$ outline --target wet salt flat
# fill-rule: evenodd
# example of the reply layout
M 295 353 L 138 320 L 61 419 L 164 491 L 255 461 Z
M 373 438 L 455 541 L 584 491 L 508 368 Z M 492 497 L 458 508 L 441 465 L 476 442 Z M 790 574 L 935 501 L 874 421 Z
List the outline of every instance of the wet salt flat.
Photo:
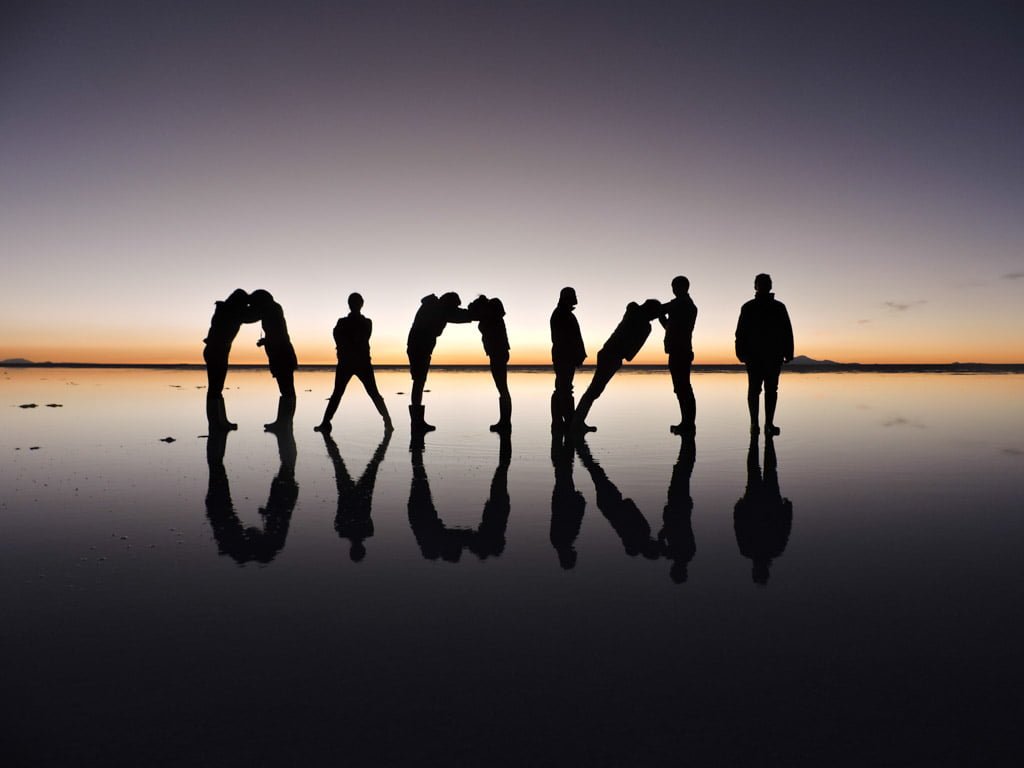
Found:
M 427 419 L 440 427 L 411 451 L 404 372 L 380 372 L 377 379 L 398 427 L 387 442 L 374 409 L 355 381 L 342 402 L 331 441 L 313 432 L 332 384 L 331 372 L 299 372 L 294 434 L 268 435 L 260 426 L 274 417 L 277 389 L 264 371 L 231 371 L 225 396 L 229 416 L 241 426 L 224 440 L 206 438 L 202 371 L 0 369 L 0 521 L 5 750 L 19 764 L 267 765 L 335 762 L 359 765 L 1015 765 L 1021 746 L 1024 445 L 1024 377 L 1016 375 L 785 373 L 780 390 L 780 437 L 750 445 L 743 375 L 695 374 L 699 430 L 692 444 L 667 432 L 677 413 L 667 373 L 621 373 L 590 414 L 599 431 L 577 446 L 553 445 L 548 426 L 549 374 L 512 373 L 514 432 L 506 443 L 486 429 L 497 417 L 497 399 L 487 372 L 435 372 L 428 379 Z

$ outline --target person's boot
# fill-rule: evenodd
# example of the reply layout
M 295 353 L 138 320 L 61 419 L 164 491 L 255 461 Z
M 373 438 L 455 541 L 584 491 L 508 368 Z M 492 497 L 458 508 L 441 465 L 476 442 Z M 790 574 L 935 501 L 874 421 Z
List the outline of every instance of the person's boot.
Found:
M 410 405 L 409 410 L 411 421 L 411 427 L 413 431 L 421 433 L 435 430 L 436 427 L 425 422 L 425 407 L 422 405 Z
M 670 433 L 681 436 L 687 436 L 695 433 L 695 425 L 692 420 L 687 418 L 686 409 L 684 408 L 682 399 L 679 399 L 679 403 L 681 418 L 678 424 L 670 426 Z
M 584 398 L 574 412 L 571 421 L 572 431 L 578 434 L 583 434 L 597 431 L 597 427 L 586 424 L 585 420 L 589 413 L 591 402 Z
M 489 427 L 490 431 L 495 432 L 510 432 L 512 427 L 511 420 L 512 401 L 510 397 L 499 397 L 499 421 Z
M 222 396 L 217 399 L 219 400 L 218 409 L 220 420 L 222 427 L 227 430 L 235 430 L 239 427 L 237 424 L 229 421 L 226 415 L 226 406 Z
M 277 411 L 277 416 L 275 421 L 264 425 L 265 431 L 273 432 L 279 430 L 288 430 L 291 426 L 296 404 L 296 398 L 292 396 L 280 396 Z

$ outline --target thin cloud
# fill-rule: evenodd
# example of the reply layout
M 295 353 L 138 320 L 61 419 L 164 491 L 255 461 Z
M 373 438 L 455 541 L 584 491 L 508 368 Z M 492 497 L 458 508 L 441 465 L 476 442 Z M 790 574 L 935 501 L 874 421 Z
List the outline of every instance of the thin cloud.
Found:
M 896 312 L 905 312 L 916 307 L 927 303 L 927 300 L 916 300 L 918 301 L 907 302 L 887 301 L 883 303 L 884 306 Z
M 1002 279 L 1011 281 L 1024 279 L 1024 272 L 1013 272 L 1002 275 Z
M 872 322 L 872 320 L 870 319 L 861 319 L 856 321 L 858 325 L 859 324 L 868 324 Z

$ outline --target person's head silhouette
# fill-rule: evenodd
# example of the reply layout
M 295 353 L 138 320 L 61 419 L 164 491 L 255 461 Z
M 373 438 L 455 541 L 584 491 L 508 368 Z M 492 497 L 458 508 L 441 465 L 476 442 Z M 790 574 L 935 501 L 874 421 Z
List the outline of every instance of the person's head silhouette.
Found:
M 755 278 L 754 285 L 756 293 L 761 294 L 768 294 L 772 289 L 772 278 L 767 273 L 760 273 Z
M 251 306 L 258 308 L 266 307 L 274 302 L 274 298 L 268 291 L 261 289 L 257 289 L 251 293 L 249 298 Z
M 447 307 L 453 309 L 459 307 L 461 304 L 461 299 L 457 293 L 453 292 L 446 292 L 440 297 L 439 301 Z
M 358 292 L 353 292 L 348 298 L 348 305 L 351 312 L 358 314 L 364 305 L 363 297 Z
M 575 290 L 571 287 L 565 287 L 560 291 L 558 305 L 571 309 L 576 306 L 578 302 Z
M 677 276 L 672 281 L 671 286 L 673 293 L 676 297 L 681 297 L 687 294 L 689 290 L 690 284 L 689 280 L 684 276 Z

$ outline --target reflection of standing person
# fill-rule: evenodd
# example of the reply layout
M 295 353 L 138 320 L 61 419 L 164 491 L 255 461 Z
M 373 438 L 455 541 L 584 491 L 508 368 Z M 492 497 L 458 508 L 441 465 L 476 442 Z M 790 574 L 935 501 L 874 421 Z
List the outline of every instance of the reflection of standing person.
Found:
M 439 298 L 432 293 L 421 300 L 421 305 L 414 318 L 407 340 L 407 352 L 412 380 L 411 401 L 409 408 L 413 432 L 424 432 L 434 430 L 434 426 L 425 422 L 422 396 L 432 356 L 437 340 L 449 322 L 458 323 L 465 323 L 470 321 L 467 310 L 461 307 L 461 300 L 457 293 L 447 292 Z
M 370 355 L 370 338 L 372 334 L 372 321 L 360 313 L 364 298 L 358 293 L 352 293 L 347 300 L 351 313 L 337 321 L 333 332 L 338 360 L 333 391 L 329 399 L 321 424 L 315 427 L 315 431 L 330 432 L 332 419 L 349 382 L 353 375 L 359 379 L 383 420 L 385 431 L 390 432 L 393 427 L 386 405 L 376 383 Z
M 358 481 L 353 480 L 346 467 L 337 445 L 327 432 L 322 433 L 327 451 L 334 467 L 338 500 L 334 527 L 340 538 L 350 540 L 350 559 L 355 562 L 363 561 L 366 554 L 366 548 L 363 542 L 375 533 L 371 515 L 374 487 L 379 468 L 385 456 L 392 434 L 390 430 L 385 432 L 383 439 L 371 458 Z
M 615 373 L 622 367 L 624 360 L 632 360 L 642 347 L 651 332 L 651 322 L 662 314 L 662 304 L 656 300 L 650 298 L 641 305 L 634 302 L 630 302 L 622 319 L 598 354 L 596 369 L 590 384 L 581 399 L 573 417 L 573 429 L 582 432 L 596 431 L 596 428 L 586 424 L 585 420 L 595 400 L 601 395 Z
M 762 273 L 755 277 L 755 298 L 747 302 L 742 306 L 737 326 L 735 344 L 737 358 L 746 365 L 748 377 L 748 407 L 751 425 L 751 434 L 759 434 L 758 417 L 760 392 L 763 386 L 765 405 L 765 432 L 769 435 L 777 435 L 781 432 L 774 422 L 779 378 L 782 365 L 793 360 L 794 346 L 792 326 L 785 305 L 775 299 L 771 291 L 772 281 L 770 276 Z
M 685 582 L 688 577 L 688 565 L 696 553 L 696 546 L 691 522 L 693 502 L 690 492 L 690 482 L 696 457 L 695 441 L 692 435 L 687 435 L 681 440 L 679 454 L 673 469 L 663 516 L 663 526 L 658 536 L 658 540 L 664 556 L 673 561 L 670 571 L 670 577 L 675 584 Z
M 753 561 L 752 578 L 754 582 L 763 585 L 768 583 L 770 562 L 782 555 L 787 545 L 792 525 L 792 502 L 782 497 L 779 487 L 776 454 L 773 440 L 769 434 L 765 441 L 763 478 L 758 459 L 758 444 L 756 436 L 752 436 L 747 457 L 747 483 L 744 495 L 734 506 L 734 527 L 737 542 L 741 555 Z
M 692 335 L 698 311 L 689 294 L 689 280 L 683 276 L 678 276 L 670 283 L 675 297 L 664 308 L 666 314 L 658 318 L 665 329 L 664 347 L 668 357 L 668 364 L 673 386 L 680 407 L 680 423 L 669 428 L 675 434 L 693 434 L 695 430 L 695 399 L 690 377 L 693 358 Z
M 559 435 L 552 435 L 551 458 L 554 474 L 554 486 L 552 491 L 550 532 L 549 537 L 563 569 L 573 569 L 577 560 L 577 553 L 575 549 L 575 541 L 579 534 L 586 506 L 585 498 L 575 487 L 573 472 L 575 449 L 573 443 Z
M 208 381 L 206 408 L 210 430 L 232 430 L 237 428 L 237 424 L 231 422 L 227 419 L 223 395 L 223 390 L 228 369 L 230 349 L 242 323 L 250 323 L 258 319 L 249 307 L 249 294 L 241 289 L 236 289 L 225 300 L 216 302 L 207 337 L 203 340 L 205 345 L 203 355 L 206 366 Z
M 550 326 L 552 345 L 552 362 L 555 376 L 554 391 L 551 397 L 552 430 L 566 430 L 571 424 L 575 406 L 573 396 L 573 382 L 575 371 L 584 361 L 587 355 L 577 318 L 572 312 L 578 302 L 575 290 L 571 287 L 564 287 L 560 293 L 558 303 L 551 315 Z
M 511 431 L 511 417 L 512 403 L 507 378 L 507 368 L 510 348 L 504 319 L 505 311 L 500 299 L 481 296 L 469 303 L 467 309 L 471 319 L 477 321 L 485 352 L 489 359 L 490 370 L 499 395 L 499 421 L 489 427 L 492 432 Z
M 270 372 L 277 382 L 280 394 L 276 421 L 264 425 L 267 430 L 272 431 L 282 428 L 290 428 L 295 409 L 296 399 L 294 380 L 294 373 L 298 366 L 296 355 L 290 340 L 282 307 L 275 301 L 270 293 L 264 290 L 256 290 L 251 295 L 250 299 L 252 307 L 258 314 L 261 320 L 264 337 L 259 340 L 258 345 L 263 347 L 267 355 Z

